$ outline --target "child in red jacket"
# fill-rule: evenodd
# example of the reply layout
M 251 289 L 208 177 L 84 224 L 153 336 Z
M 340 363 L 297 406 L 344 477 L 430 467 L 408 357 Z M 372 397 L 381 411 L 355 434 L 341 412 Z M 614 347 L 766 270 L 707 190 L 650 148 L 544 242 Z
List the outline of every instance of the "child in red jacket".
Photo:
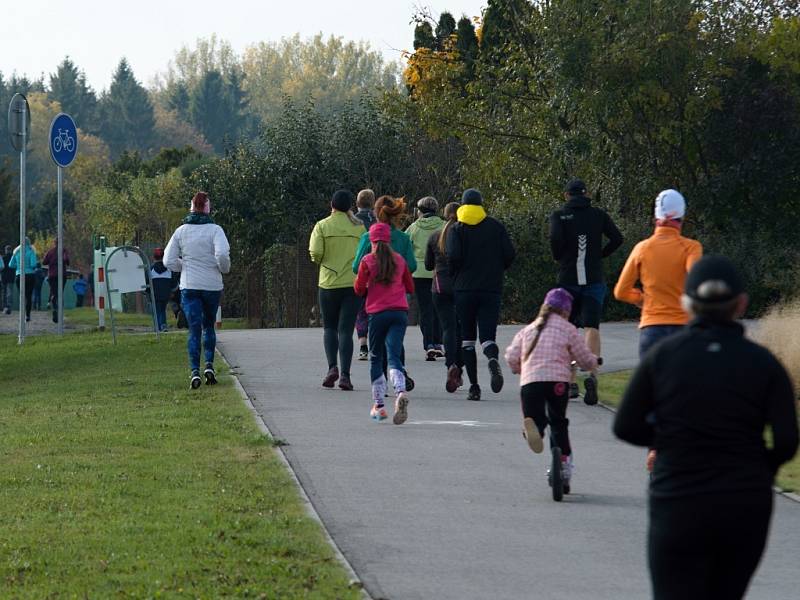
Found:
M 396 393 L 394 424 L 400 425 L 408 419 L 408 399 L 402 359 L 402 348 L 408 320 L 408 305 L 407 294 L 413 293 L 414 286 L 410 271 L 403 257 L 391 249 L 391 229 L 386 223 L 377 223 L 370 228 L 369 237 L 373 251 L 361 261 L 354 285 L 355 292 L 361 296 L 366 296 L 366 311 L 369 317 L 369 334 L 370 367 L 374 405 L 369 413 L 375 421 L 383 421 L 388 417 L 383 403 L 387 388 L 387 382 L 383 372 L 383 352 L 388 354 L 389 375 Z

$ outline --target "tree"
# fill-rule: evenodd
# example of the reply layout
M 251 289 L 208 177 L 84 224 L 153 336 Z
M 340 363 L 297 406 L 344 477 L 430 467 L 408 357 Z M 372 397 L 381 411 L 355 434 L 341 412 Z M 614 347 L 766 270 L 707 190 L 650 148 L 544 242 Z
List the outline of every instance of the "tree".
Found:
M 115 72 L 109 91 L 104 93 L 100 101 L 101 122 L 100 127 L 101 135 L 111 150 L 112 156 L 116 157 L 125 149 L 138 150 L 146 153 L 153 146 L 153 134 L 155 122 L 152 105 L 147 92 L 136 79 L 126 59 L 122 58 Z
M 86 82 L 85 76 L 67 56 L 57 68 L 56 72 L 50 75 L 50 88 L 47 96 L 61 105 L 63 111 L 71 115 L 75 121 L 84 131 L 93 133 L 97 131 L 96 126 L 96 117 L 97 99 L 95 93 Z
M 413 46 L 416 51 L 422 48 L 435 49 L 436 47 L 436 41 L 431 24 L 427 20 L 419 23 L 415 26 L 414 35 L 414 39 Z
M 204 75 L 195 89 L 191 98 L 190 109 L 191 120 L 193 125 L 198 128 L 217 151 L 221 152 L 224 148 L 225 139 L 232 133 L 228 127 L 228 120 L 231 115 L 228 91 L 220 73 L 216 71 L 210 71 Z
M 441 14 L 435 30 L 435 48 L 442 51 L 449 42 L 451 37 L 456 32 L 456 22 L 452 14 L 448 12 L 443 12 Z

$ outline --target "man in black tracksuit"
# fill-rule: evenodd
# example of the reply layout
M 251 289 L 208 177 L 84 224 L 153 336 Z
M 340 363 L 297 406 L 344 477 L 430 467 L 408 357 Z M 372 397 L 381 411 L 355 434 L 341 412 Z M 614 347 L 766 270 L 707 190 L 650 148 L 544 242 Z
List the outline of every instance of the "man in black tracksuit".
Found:
M 566 204 L 550 215 L 550 239 L 552 255 L 559 264 L 558 286 L 567 289 L 574 298 L 570 320 L 577 327 L 584 328 L 587 345 L 593 354 L 601 357 L 601 348 L 599 328 L 603 304 L 607 291 L 603 272 L 602 259 L 610 255 L 622 245 L 624 238 L 611 218 L 604 210 L 592 206 L 584 182 L 579 179 L 572 179 L 567 185 L 565 191 Z M 586 379 L 587 403 L 589 394 L 596 394 L 596 382 L 593 375 Z M 578 397 L 577 385 L 572 381 L 570 388 L 570 397 Z M 603 237 L 609 240 L 603 246 Z
M 499 350 L 495 340 L 500 311 L 501 296 L 505 270 L 510 267 L 515 257 L 515 250 L 505 227 L 498 221 L 486 215 L 479 190 L 469 189 L 462 194 L 462 205 L 458 210 L 458 220 L 447 237 L 446 252 L 453 278 L 456 308 L 461 326 L 464 363 L 470 380 L 476 382 L 471 385 L 468 399 L 480 401 L 481 391 L 477 381 L 477 363 L 476 344 L 479 338 L 485 355 L 488 359 L 492 391 L 498 393 L 503 387 L 503 377 L 499 362 Z
M 622 439 L 639 446 L 655 447 L 657 455 L 650 485 L 648 555 L 655 600 L 734 599 L 743 597 L 765 547 L 773 502 L 772 482 L 779 466 L 793 457 L 798 448 L 798 428 L 794 393 L 788 375 L 775 357 L 766 349 L 744 338 L 742 326 L 733 320 L 743 315 L 748 302 L 740 276 L 728 259 L 710 255 L 697 262 L 688 275 L 683 303 L 695 318 L 685 330 L 662 341 L 647 352 L 631 380 L 614 423 L 614 433 Z M 766 449 L 763 436 L 766 425 L 772 427 L 773 449 Z

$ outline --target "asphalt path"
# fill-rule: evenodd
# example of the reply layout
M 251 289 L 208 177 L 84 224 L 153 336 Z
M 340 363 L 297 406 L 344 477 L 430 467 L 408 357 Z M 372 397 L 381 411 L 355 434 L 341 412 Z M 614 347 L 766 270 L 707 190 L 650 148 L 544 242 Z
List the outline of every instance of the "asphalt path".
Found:
M 547 454 L 533 455 L 522 438 L 517 380 L 505 367 L 506 386 L 500 395 L 490 393 L 485 359 L 478 358 L 485 399 L 479 403 L 466 401 L 466 387 L 451 395 L 444 392 L 445 364 L 424 361 L 418 328 L 409 328 L 406 345 L 409 372 L 417 386 L 410 396 L 409 421 L 403 426 L 371 422 L 368 362 L 353 362 L 354 391 L 326 390 L 319 385 L 327 369 L 322 348 L 322 329 L 220 331 L 220 348 L 274 436 L 287 444 L 282 449 L 325 525 L 374 599 L 509 599 L 559 596 L 572 599 L 642 599 L 650 596 L 646 559 L 646 479 L 643 450 L 618 442 L 610 432 L 612 414 L 604 408 L 572 401 L 568 413 L 576 467 L 571 493 L 562 503 L 553 503 L 545 476 Z M 747 598 L 770 599 L 797 598 L 800 505 L 777 495 L 768 550 Z M 636 364 L 637 332 L 632 324 L 611 324 L 603 327 L 605 370 L 628 369 Z M 520 327 L 501 327 L 498 337 L 502 351 Z

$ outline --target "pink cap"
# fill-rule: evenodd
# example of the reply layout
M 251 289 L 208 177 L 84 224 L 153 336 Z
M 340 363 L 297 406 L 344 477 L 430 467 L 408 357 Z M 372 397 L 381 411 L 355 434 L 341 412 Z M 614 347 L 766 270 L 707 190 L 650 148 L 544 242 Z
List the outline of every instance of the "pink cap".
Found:
M 385 223 L 376 223 L 369 229 L 369 238 L 371 242 L 383 242 L 390 243 L 391 239 L 391 229 L 389 225 Z

